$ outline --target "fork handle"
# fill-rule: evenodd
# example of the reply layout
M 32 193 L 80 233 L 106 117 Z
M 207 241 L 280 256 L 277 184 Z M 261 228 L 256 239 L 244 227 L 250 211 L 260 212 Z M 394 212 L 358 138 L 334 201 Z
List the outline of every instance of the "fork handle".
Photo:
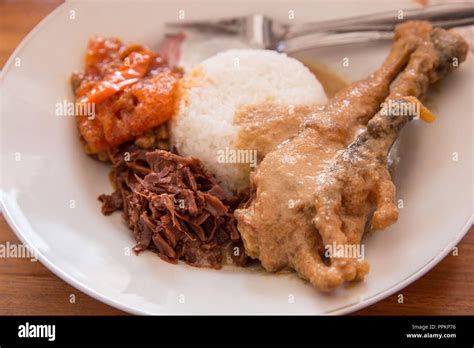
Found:
M 434 5 L 418 9 L 407 9 L 402 11 L 403 18 L 399 19 L 399 12 L 393 11 L 372 14 L 368 15 L 332 20 L 302 24 L 288 25 L 283 36 L 283 40 L 320 32 L 332 32 L 341 33 L 359 31 L 393 31 L 396 25 L 405 20 L 428 20 L 435 26 L 446 28 L 474 24 L 474 4 L 466 2 Z

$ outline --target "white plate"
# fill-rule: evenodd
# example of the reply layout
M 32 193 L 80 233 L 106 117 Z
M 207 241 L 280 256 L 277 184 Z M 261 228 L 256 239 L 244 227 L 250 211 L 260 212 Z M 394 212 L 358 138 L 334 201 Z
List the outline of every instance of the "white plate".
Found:
M 401 165 L 396 178 L 399 196 L 404 205 L 396 226 L 366 237 L 366 257 L 371 265 L 371 272 L 363 283 L 340 289 L 331 295 L 323 295 L 292 274 L 278 275 L 230 267 L 218 271 L 166 264 L 150 252 L 126 257 L 125 250 L 134 244 L 132 235 L 121 221 L 120 213 L 110 217 L 102 217 L 97 199 L 98 194 L 112 191 L 107 176 L 109 168 L 87 157 L 81 150 L 73 118 L 55 116 L 55 105 L 65 99 L 72 100 L 68 77 L 73 70 L 80 69 L 88 38 L 95 33 L 107 36 L 113 35 L 157 47 L 164 22 L 178 20 L 179 10 L 184 10 L 187 19 L 225 16 L 249 13 L 265 13 L 284 21 L 292 9 L 298 21 L 303 21 L 413 6 L 412 2 L 401 5 L 393 1 L 295 2 L 261 2 L 232 1 L 171 2 L 69 2 L 57 9 L 28 36 L 12 56 L 1 76 L 2 93 L 1 138 L 3 207 L 6 218 L 21 240 L 35 249 L 41 262 L 64 280 L 93 297 L 128 312 L 144 314 L 244 314 L 248 313 L 289 314 L 347 313 L 364 307 L 392 294 L 427 272 L 453 248 L 471 225 L 472 209 L 472 86 L 474 67 L 471 59 L 434 89 L 430 99 L 439 118 L 433 125 L 411 123 L 402 134 Z M 374 44 L 313 52 L 315 59 L 327 63 L 351 79 L 365 76 L 379 65 L 390 46 L 386 44 Z M 350 67 L 344 69 L 341 64 L 343 57 L 350 57 Z M 459 161 L 452 161 L 455 151 Z

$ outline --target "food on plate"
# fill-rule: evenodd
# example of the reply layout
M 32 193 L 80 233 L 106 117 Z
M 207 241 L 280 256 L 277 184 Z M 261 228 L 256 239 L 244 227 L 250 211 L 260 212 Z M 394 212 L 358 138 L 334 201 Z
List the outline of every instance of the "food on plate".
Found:
M 239 203 L 238 198 L 228 196 L 220 186 L 215 178 L 202 164 L 200 160 L 193 158 L 187 158 L 161 150 L 148 152 L 131 143 L 113 151 L 110 156 L 113 164 L 112 178 L 116 191 L 110 195 L 102 195 L 98 198 L 103 202 L 102 211 L 107 215 L 116 210 L 123 210 L 123 217 L 134 234 L 137 244 L 133 250 L 138 253 L 146 249 L 154 250 L 165 261 L 175 263 L 180 259 L 191 265 L 201 267 L 220 268 L 224 262 L 243 266 L 246 260 L 246 255 L 236 227 L 233 211 Z
M 170 66 L 161 56 L 138 44 L 127 44 L 116 38 L 103 38 L 99 36 L 93 36 L 89 42 L 85 58 L 85 68 L 83 73 L 74 73 L 71 78 L 72 85 L 77 103 L 90 104 L 94 105 L 94 115 L 77 115 L 77 121 L 80 133 L 85 143 L 86 152 L 97 155 L 101 158 L 107 158 L 106 152 L 109 148 L 114 147 L 136 138 L 166 122 L 173 115 L 177 83 L 182 74 L 181 70 Z
M 237 113 L 234 122 L 239 127 L 235 143 L 236 149 L 253 149 L 256 151 L 259 164 L 266 154 L 270 152 L 279 144 L 291 138 L 297 134 L 301 125 L 308 114 L 319 105 L 311 104 L 301 104 L 288 106 L 280 103 L 272 102 L 265 102 L 256 104 L 242 106 Z
M 120 210 L 136 241 L 135 251 L 153 250 L 164 260 L 173 263 L 182 260 L 191 265 L 219 269 L 223 264 L 246 265 L 249 258 L 259 260 L 264 269 L 271 272 L 292 269 L 318 289 L 330 291 L 347 282 L 364 280 L 370 265 L 358 255 L 341 254 L 333 249 L 360 246 L 365 230 L 386 228 L 397 221 L 398 213 L 395 203 L 396 189 L 387 166 L 389 153 L 402 128 L 415 117 L 431 123 L 436 117 L 420 102 L 430 86 L 466 59 L 468 45 L 456 32 L 431 27 L 430 22 L 410 21 L 397 26 L 392 49 L 380 68 L 366 78 L 343 88 L 340 80 L 324 85 L 300 62 L 283 54 L 259 49 L 232 49 L 208 58 L 184 74 L 180 68 L 172 67 L 159 55 L 140 45 L 126 45 L 117 39 L 91 38 L 87 54 L 85 74 L 75 74 L 72 79 L 77 103 L 94 103 L 97 107 L 97 118 L 78 117 L 78 124 L 89 153 L 112 162 L 111 179 L 115 189 L 112 194 L 99 196 L 105 216 Z M 173 57 L 179 57 L 178 46 L 173 46 Z M 395 113 L 391 108 L 410 111 L 405 114 Z M 324 71 L 324 80 L 331 76 Z
M 240 108 L 249 105 L 266 102 L 275 102 L 282 105 L 288 109 L 297 104 L 314 103 L 324 103 L 326 98 L 323 88 L 312 73 L 300 62 L 283 54 L 268 50 L 246 49 L 233 49 L 218 54 L 205 60 L 185 75 L 180 83 L 179 94 L 180 107 L 171 121 L 171 141 L 181 155 L 199 157 L 223 184 L 226 188 L 237 190 L 249 187 L 250 160 L 234 161 L 228 158 L 220 159 L 219 155 L 223 152 L 232 154 L 239 150 L 247 151 L 246 155 L 253 155 L 254 148 L 248 147 L 238 140 L 239 125 L 235 122 Z M 240 143 L 241 149 L 236 148 L 236 143 Z
M 467 53 L 467 43 L 455 33 L 433 28 L 426 22 L 408 22 L 397 26 L 395 42 L 391 51 L 381 68 L 364 80 L 354 83 L 334 96 L 325 106 L 308 114 L 298 135 L 276 147 L 274 151 L 267 154 L 252 175 L 252 182 L 255 193 L 244 209 L 238 209 L 235 213 L 246 251 L 250 257 L 259 259 L 266 270 L 277 271 L 286 268 L 294 269 L 301 277 L 308 280 L 318 289 L 331 290 L 347 281 L 362 280 L 369 270 L 368 263 L 358 258 L 335 255 L 324 256 L 327 245 L 359 245 L 371 211 L 375 209 L 371 223 L 374 229 L 386 228 L 397 220 L 398 214 L 395 202 L 395 189 L 386 165 L 387 155 L 400 130 L 414 115 L 397 116 L 385 115 L 379 112 L 382 102 L 407 103 L 406 97 L 421 97 L 426 93 L 428 85 L 438 80 L 453 68 L 453 59 L 464 60 Z M 388 88 L 401 71 L 391 90 Z

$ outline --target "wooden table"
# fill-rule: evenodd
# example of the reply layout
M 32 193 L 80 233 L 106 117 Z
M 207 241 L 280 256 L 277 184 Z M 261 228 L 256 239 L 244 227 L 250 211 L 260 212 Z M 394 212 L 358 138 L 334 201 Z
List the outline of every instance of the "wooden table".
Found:
M 474 314 L 474 227 L 469 232 L 458 246 L 459 256 L 449 255 L 425 276 L 403 290 L 404 303 L 399 305 L 397 294 L 356 313 L 358 315 L 375 315 L 384 314 L 401 315 L 458 314 L 463 315 Z M 83 294 L 60 279 L 38 262 L 32 262 L 27 259 L 4 259 L 0 260 L 0 314 L 35 315 L 119 315 L 124 313 L 99 302 Z M 9 56 L 27 33 L 45 16 L 62 2 L 58 0 L 0 0 L 0 67 L 4 65 Z M 0 214 L 0 244 L 20 242 Z M 70 303 L 71 294 L 75 296 L 75 303 Z

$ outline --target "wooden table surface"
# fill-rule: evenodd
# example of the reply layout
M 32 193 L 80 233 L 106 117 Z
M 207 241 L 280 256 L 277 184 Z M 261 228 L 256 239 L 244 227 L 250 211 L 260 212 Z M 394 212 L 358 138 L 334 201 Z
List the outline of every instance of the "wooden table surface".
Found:
M 456 314 L 463 315 L 474 314 L 474 228 L 471 229 L 458 246 L 458 257 L 450 254 L 426 275 L 400 292 L 403 296 L 405 303 L 398 303 L 398 293 L 356 313 L 358 315 L 378 315 L 382 314 L 401 315 L 434 315 L 441 314 L 452 315 Z M 120 315 L 124 313 L 95 300 L 72 287 L 60 279 L 38 262 L 32 262 L 28 259 L 16 259 L 0 258 L 0 315 L 10 314 L 27 315 Z M 24 37 L 38 22 L 63 1 L 57 0 L 0 0 L 0 68 L 4 65 L 9 56 Z M 16 244 L 20 242 L 0 214 L 0 244 Z M 70 303 L 71 295 L 75 296 L 75 303 Z

